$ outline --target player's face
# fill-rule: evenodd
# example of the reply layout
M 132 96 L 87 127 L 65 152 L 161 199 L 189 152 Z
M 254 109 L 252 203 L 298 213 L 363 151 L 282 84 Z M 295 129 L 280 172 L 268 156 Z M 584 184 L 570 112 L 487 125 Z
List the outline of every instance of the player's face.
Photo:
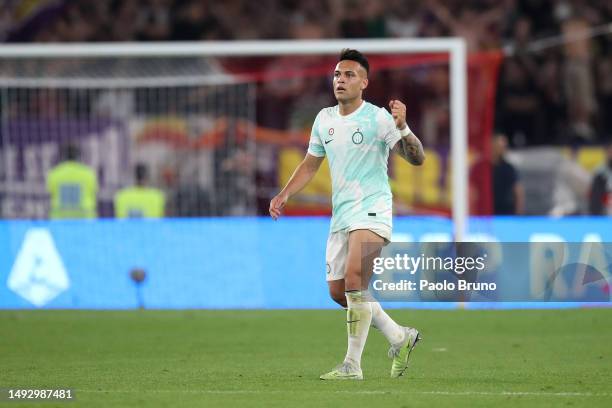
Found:
M 353 100 L 361 97 L 363 90 L 367 87 L 368 81 L 365 69 L 357 62 L 349 60 L 343 60 L 336 65 L 333 82 L 334 95 L 339 102 L 344 102 Z

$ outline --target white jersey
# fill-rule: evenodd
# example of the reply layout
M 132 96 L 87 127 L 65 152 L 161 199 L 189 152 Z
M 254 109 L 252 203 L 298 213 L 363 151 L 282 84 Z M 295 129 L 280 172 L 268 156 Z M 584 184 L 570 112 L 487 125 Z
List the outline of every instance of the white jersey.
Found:
M 308 153 L 317 157 L 327 156 L 332 180 L 332 195 L 333 215 L 330 229 L 332 233 L 340 230 L 374 226 L 388 227 L 389 232 L 392 226 L 392 195 L 388 180 L 388 153 L 401 138 L 391 114 L 386 110 L 364 101 L 359 108 L 349 115 L 341 116 L 337 106 L 322 109 L 317 116 L 312 129 Z

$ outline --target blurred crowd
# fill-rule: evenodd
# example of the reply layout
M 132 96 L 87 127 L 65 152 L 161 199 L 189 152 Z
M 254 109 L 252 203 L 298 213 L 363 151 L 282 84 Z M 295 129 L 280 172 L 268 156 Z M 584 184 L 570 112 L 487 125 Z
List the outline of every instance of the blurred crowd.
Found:
M 584 34 L 612 21 L 612 2 L 605 0 L 386 0 L 260 0 L 256 2 L 241 0 L 221 2 L 209 0 L 119 0 L 94 2 L 86 0 L 55 1 L 47 0 L 5 0 L 0 20 L 0 37 L 6 41 L 49 42 L 146 41 L 281 39 L 421 37 L 460 36 L 466 39 L 470 52 L 502 50 L 506 53 L 499 79 L 495 128 L 508 136 L 511 146 L 569 143 L 576 140 L 597 143 L 612 137 L 612 108 L 612 38 L 609 32 L 590 38 Z M 45 11 L 33 13 L 37 8 Z
M 465 39 L 471 55 L 498 51 L 503 55 L 497 82 L 494 125 L 495 132 L 504 135 L 510 148 L 544 145 L 606 145 L 612 137 L 612 0 L 331 0 L 233 0 L 222 2 L 211 0 L 114 0 L 93 2 L 88 0 L 4 0 L 0 15 L 0 41 L 51 43 L 55 42 L 198 41 L 223 40 L 358 38 L 416 38 L 458 36 Z M 409 114 L 411 123 L 427 146 L 443 146 L 448 143 L 449 123 L 449 78 L 447 67 L 433 65 L 425 72 L 393 70 L 374 72 L 366 98 L 383 106 L 391 88 L 413 108 Z M 319 108 L 332 102 L 326 77 L 265 82 L 257 87 L 257 125 L 279 129 L 307 129 Z M 258 171 L 258 185 L 277 189 L 277 170 L 273 167 L 275 150 L 259 149 L 270 169 Z M 99 95 L 90 93 L 76 103 L 78 113 L 87 112 Z M 23 101 L 9 105 L 17 112 L 22 104 L 28 110 L 33 106 L 18 88 L 17 93 Z M 474 88 L 471 83 L 470 111 L 475 112 L 474 105 L 484 88 Z M 268 71 L 285 70 L 292 64 L 280 58 Z M 133 110 L 151 113 L 150 105 L 143 107 L 136 94 Z M 74 100 L 74 92 L 67 96 L 51 98 L 44 92 L 45 100 Z M 270 195 L 265 191 L 260 207 L 265 210 Z M 593 200 L 608 206 L 612 200 L 609 191 L 606 199 Z M 114 107 L 126 114 L 123 105 L 111 102 Z M 559 214 L 587 212 L 571 209 Z M 207 73 L 203 67 L 196 66 L 197 73 Z M 527 196 L 535 195 L 526 185 Z M 580 199 L 586 204 L 585 192 Z M 612 191 L 612 181 L 606 189 Z

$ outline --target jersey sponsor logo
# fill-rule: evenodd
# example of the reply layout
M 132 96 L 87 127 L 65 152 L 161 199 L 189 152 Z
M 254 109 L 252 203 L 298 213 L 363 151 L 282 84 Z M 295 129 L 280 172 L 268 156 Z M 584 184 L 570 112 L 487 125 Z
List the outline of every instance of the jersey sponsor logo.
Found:
M 352 140 L 354 144 L 360 144 L 362 143 L 364 138 L 363 133 L 360 132 L 359 127 L 356 132 L 354 132 L 352 136 Z
M 332 136 L 334 133 L 334 128 L 330 128 L 328 131 L 328 135 Z

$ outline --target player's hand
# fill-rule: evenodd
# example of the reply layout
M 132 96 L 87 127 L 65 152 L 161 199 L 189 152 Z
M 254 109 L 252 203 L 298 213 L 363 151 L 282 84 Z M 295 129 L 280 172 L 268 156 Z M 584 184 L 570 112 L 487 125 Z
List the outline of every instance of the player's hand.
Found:
M 279 218 L 285 205 L 289 198 L 286 194 L 280 193 L 271 200 L 269 208 L 269 212 L 271 217 L 275 220 Z
M 397 100 L 390 100 L 389 105 L 391 112 L 393 118 L 398 129 L 403 129 L 406 125 L 406 107 L 401 101 Z

